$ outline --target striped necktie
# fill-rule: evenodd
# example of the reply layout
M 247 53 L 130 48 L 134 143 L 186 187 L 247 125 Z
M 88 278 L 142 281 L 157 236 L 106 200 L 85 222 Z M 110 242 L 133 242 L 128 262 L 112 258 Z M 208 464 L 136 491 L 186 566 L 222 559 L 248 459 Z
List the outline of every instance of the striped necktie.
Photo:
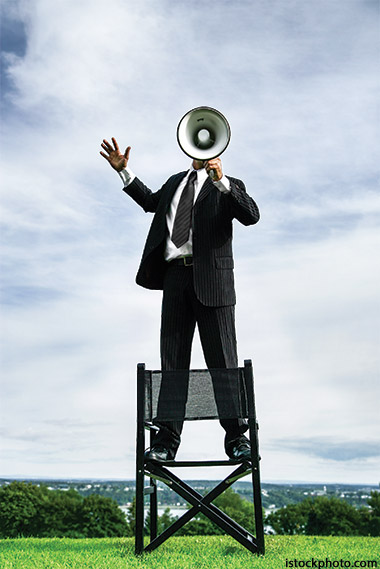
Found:
M 189 238 L 194 197 L 194 185 L 197 175 L 197 171 L 192 171 L 182 192 L 178 205 L 173 227 L 171 239 L 175 246 L 178 248 L 185 244 Z

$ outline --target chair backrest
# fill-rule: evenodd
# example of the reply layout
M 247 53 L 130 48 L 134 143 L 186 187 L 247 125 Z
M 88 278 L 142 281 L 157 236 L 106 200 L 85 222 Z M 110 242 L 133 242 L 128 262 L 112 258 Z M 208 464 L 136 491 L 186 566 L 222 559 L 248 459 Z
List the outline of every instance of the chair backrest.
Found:
M 240 418 L 255 418 L 252 365 L 248 359 L 244 367 L 231 369 L 215 369 L 163 371 L 159 370 L 141 370 L 144 386 L 140 387 L 144 402 L 144 421 L 151 422 L 158 420 L 194 420 Z

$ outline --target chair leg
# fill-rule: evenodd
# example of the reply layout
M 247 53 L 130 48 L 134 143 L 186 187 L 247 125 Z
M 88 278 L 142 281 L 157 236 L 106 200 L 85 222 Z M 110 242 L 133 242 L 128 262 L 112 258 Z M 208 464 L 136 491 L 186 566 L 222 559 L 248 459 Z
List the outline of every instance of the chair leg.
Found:
M 255 528 L 256 537 L 258 548 L 258 552 L 264 555 L 265 551 L 265 542 L 264 535 L 263 516 L 260 483 L 260 475 L 258 470 L 254 469 L 252 472 L 254 499 Z
M 135 525 L 136 523 L 135 532 L 135 554 L 141 554 L 143 550 L 144 544 L 143 540 L 144 528 L 144 473 L 142 469 L 142 472 L 136 475 L 136 504 Z
M 255 522 L 255 526 L 256 536 L 259 553 L 264 554 L 265 550 L 263 519 L 261 494 L 260 473 L 260 460 L 259 453 L 258 424 L 256 418 L 256 414 L 254 390 L 253 368 L 251 360 L 244 360 L 244 372 L 247 394 L 249 417 L 248 421 L 249 425 L 249 435 L 251 446 L 252 480 L 253 488 L 253 495 Z
M 151 491 L 150 496 L 150 538 L 152 542 L 157 536 L 158 515 L 157 494 L 157 485 L 155 480 L 151 478 L 150 481 L 150 487 Z
M 143 420 L 145 402 L 144 395 L 145 365 L 139 363 L 137 373 L 137 425 L 136 448 L 136 508 L 135 521 L 136 525 L 135 530 L 135 553 L 138 555 L 143 552 L 144 544 L 144 455 L 145 439 L 144 418 Z
M 249 419 L 250 430 L 252 469 L 253 500 L 254 505 L 255 531 L 259 553 L 264 554 L 265 552 L 264 530 L 263 521 L 263 515 L 260 478 L 260 465 L 258 441 L 258 426 L 256 420 Z

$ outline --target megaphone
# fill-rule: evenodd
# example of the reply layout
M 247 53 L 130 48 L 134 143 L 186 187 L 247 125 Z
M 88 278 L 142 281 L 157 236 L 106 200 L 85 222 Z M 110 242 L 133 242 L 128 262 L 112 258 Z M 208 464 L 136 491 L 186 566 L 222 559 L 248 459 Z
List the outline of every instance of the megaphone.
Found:
M 179 145 L 185 154 L 194 159 L 202 161 L 210 160 L 221 155 L 225 150 L 229 144 L 231 133 L 229 123 L 222 113 L 211 107 L 202 106 L 193 109 L 186 113 L 179 122 L 177 129 L 177 138 Z

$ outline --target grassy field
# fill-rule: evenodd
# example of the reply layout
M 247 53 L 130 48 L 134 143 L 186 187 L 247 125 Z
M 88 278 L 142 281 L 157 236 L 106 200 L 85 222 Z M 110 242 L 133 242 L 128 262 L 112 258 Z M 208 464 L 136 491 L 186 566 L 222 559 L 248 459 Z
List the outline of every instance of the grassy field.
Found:
M 85 540 L 57 539 L 18 539 L 0 540 L 0 569 L 123 569 L 127 568 L 162 569 L 239 569 L 256 568 L 281 569 L 289 567 L 380 567 L 380 538 L 350 537 L 268 536 L 266 540 L 266 557 L 259 557 L 250 553 L 231 538 L 215 536 L 216 537 L 173 537 L 155 551 L 138 558 L 133 553 L 134 544 L 133 539 L 89 539 Z M 376 562 L 368 565 L 369 561 Z

